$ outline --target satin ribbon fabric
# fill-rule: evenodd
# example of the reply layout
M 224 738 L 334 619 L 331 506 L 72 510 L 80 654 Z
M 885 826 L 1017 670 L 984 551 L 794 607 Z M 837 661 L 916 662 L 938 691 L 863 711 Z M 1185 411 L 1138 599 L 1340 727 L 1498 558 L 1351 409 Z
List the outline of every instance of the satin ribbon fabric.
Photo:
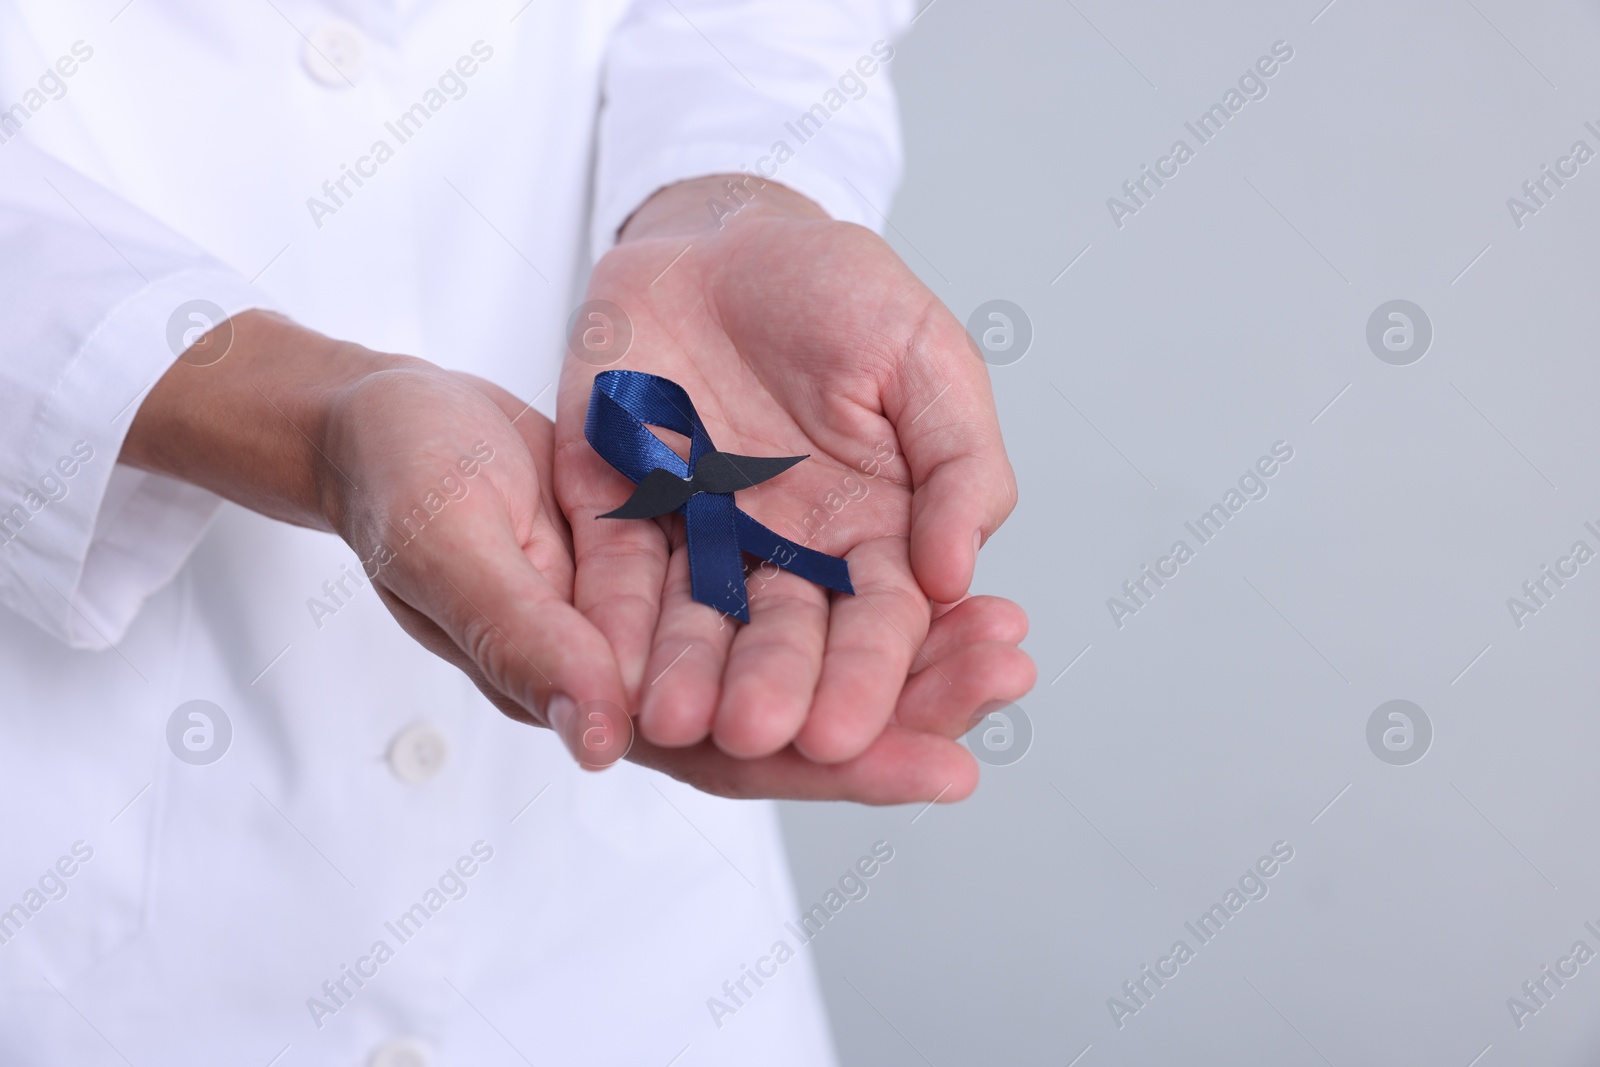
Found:
M 639 486 L 626 504 L 601 518 L 637 518 L 677 511 L 685 516 L 692 594 L 696 601 L 748 623 L 748 599 L 741 553 L 749 553 L 823 587 L 853 595 L 846 560 L 815 551 L 778 535 L 737 508 L 733 493 L 782 472 L 805 457 L 757 458 L 718 452 L 684 388 L 665 378 L 640 372 L 614 370 L 601 372 L 594 380 L 585 426 L 585 438 L 608 463 Z M 692 442 L 687 463 L 648 429 L 651 424 L 685 435 Z

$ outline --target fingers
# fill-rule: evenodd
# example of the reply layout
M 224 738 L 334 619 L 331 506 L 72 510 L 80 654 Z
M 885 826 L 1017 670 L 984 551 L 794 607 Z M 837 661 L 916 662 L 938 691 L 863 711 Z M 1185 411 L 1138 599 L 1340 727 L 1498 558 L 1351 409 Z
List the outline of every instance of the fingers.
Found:
M 379 597 L 406 633 L 426 649 L 460 669 L 490 702 L 507 717 L 532 726 L 549 727 L 542 716 L 529 711 L 490 684 L 469 656 L 439 627 L 425 615 L 408 605 L 389 590 L 379 585 L 374 587 Z
M 795 739 L 795 747 L 803 754 L 822 763 L 842 762 L 862 755 L 888 722 L 916 654 L 927 634 L 931 615 L 929 604 L 911 576 L 904 539 L 889 537 L 866 541 L 847 554 L 856 595 L 834 598 L 821 676 L 808 718 Z
M 970 585 L 979 547 L 1005 520 L 1015 505 L 1017 492 L 1014 474 L 1005 452 L 985 364 L 971 350 L 964 330 L 948 311 L 939 306 L 918 336 L 897 375 L 885 384 L 885 403 L 911 471 L 914 489 L 910 555 L 916 578 L 930 599 L 943 603 L 964 597 Z
M 1028 633 L 1028 618 L 1022 608 L 1010 600 L 993 596 L 977 596 L 968 598 L 937 613 L 922 648 L 922 654 L 915 659 L 912 666 L 913 673 L 925 670 L 931 663 L 940 661 L 964 647 L 987 642 L 999 642 L 1012 645 L 1020 644 Z
M 580 761 L 591 768 L 610 764 L 626 752 L 623 734 L 631 734 L 631 722 L 626 722 L 627 695 L 609 643 L 599 629 L 559 596 L 524 554 L 509 529 L 482 522 L 440 524 L 426 550 L 426 557 L 396 573 L 390 590 L 439 627 L 464 654 L 484 681 L 526 710 L 549 722 Z M 610 738 L 596 732 L 595 713 L 613 725 Z M 583 718 L 550 714 L 565 708 L 588 709 Z
M 791 747 L 760 759 L 736 759 L 708 740 L 691 747 L 669 749 L 640 740 L 629 759 L 665 772 L 705 791 L 725 796 L 850 801 L 873 804 L 953 802 L 966 798 L 977 785 L 978 767 L 966 747 L 955 740 L 996 705 L 1013 702 L 1029 691 L 1036 677 L 1033 661 L 1011 643 L 1022 636 L 1027 622 L 1019 607 L 999 597 L 979 597 L 959 604 L 933 623 L 923 652 L 941 649 L 931 666 L 909 679 L 900 694 L 892 723 L 855 759 L 829 764 L 816 763 Z M 965 641 L 987 634 L 993 639 Z
M 895 722 L 904 727 L 954 738 L 962 735 L 987 713 L 1022 698 L 1036 682 L 1036 668 L 1030 657 L 1016 646 L 1002 642 L 989 642 L 965 647 L 936 662 L 933 667 L 910 678 L 901 694 L 895 710 Z
M 911 559 L 917 579 L 930 598 L 941 603 L 958 599 L 968 593 L 981 545 L 1009 515 L 1017 499 L 1014 475 L 998 441 L 981 454 L 969 454 L 940 459 L 925 477 L 917 479 L 912 508 Z
M 717 706 L 728 650 L 738 630 L 738 623 L 692 600 L 687 551 L 677 551 L 669 561 L 662 596 L 662 608 L 654 645 L 647 665 L 638 705 L 640 734 L 651 743 L 665 747 L 682 747 L 700 742 L 709 736 Z
M 748 759 L 772 754 L 792 742 L 806 720 L 822 669 L 829 628 L 829 605 L 826 591 L 808 581 L 768 565 L 748 580 L 750 620 L 733 639 L 713 730 L 717 746 L 730 755 Z
M 664 772 L 705 792 L 728 797 L 815 800 L 843 800 L 878 805 L 959 801 L 970 795 L 978 783 L 978 764 L 964 745 L 940 736 L 890 725 L 863 754 L 847 762 L 820 765 L 790 748 L 764 758 L 747 760 L 730 757 L 709 740 L 691 748 L 665 749 L 639 741 L 629 759 Z

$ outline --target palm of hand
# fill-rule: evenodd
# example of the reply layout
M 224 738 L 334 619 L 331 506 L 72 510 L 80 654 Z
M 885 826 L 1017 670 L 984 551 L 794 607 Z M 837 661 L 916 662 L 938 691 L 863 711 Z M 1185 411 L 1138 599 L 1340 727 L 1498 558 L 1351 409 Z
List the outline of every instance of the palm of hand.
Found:
M 952 433 L 940 417 L 915 425 L 941 394 L 947 359 L 918 359 L 925 353 L 964 349 L 958 324 L 875 236 L 840 223 L 757 219 L 737 232 L 698 240 L 674 262 L 684 243 L 657 239 L 618 247 L 598 265 L 589 294 L 620 306 L 632 324 L 632 346 L 617 367 L 659 374 L 685 387 L 718 449 L 752 456 L 810 456 L 781 476 L 738 495 L 738 506 L 784 537 L 848 560 L 857 595 L 829 598 L 825 590 L 768 564 L 749 576 L 750 623 L 742 628 L 691 599 L 683 522 L 594 521 L 628 497 L 633 485 L 606 465 L 583 438 L 581 424 L 596 367 L 572 357 L 562 377 L 555 492 L 573 527 L 576 560 L 575 605 L 612 641 L 645 741 L 668 749 L 711 741 L 726 754 L 749 759 L 778 753 L 791 743 L 807 758 L 832 764 L 864 753 L 889 723 L 910 673 L 929 664 L 920 651 L 933 614 L 929 599 L 912 568 L 915 466 L 906 445 L 927 447 L 927 434 Z M 976 526 L 957 534 L 968 545 Z

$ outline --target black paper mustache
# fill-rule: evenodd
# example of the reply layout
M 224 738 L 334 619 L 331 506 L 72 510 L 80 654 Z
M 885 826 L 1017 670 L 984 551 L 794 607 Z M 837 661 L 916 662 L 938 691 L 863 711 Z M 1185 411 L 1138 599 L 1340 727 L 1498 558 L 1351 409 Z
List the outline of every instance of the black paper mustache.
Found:
M 676 511 L 697 493 L 729 494 L 755 486 L 780 474 L 808 457 L 752 457 L 712 450 L 696 462 L 691 479 L 685 480 L 662 468 L 654 468 L 638 482 L 632 494 L 620 507 L 597 517 L 602 518 L 634 519 L 652 518 Z

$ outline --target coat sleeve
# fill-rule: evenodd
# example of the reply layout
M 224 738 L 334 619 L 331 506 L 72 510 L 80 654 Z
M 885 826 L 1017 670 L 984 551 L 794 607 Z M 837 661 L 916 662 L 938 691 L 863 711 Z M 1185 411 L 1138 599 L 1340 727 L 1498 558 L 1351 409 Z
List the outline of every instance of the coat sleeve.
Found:
M 660 187 L 688 178 L 745 171 L 783 183 L 817 201 L 834 217 L 879 229 L 900 175 L 901 156 L 895 98 L 889 76 L 896 36 L 911 20 L 911 0 L 635 0 L 613 32 L 606 56 L 598 140 L 592 246 L 597 256 L 609 249 L 630 213 Z M 708 218 L 720 210 L 707 204 Z
M 135 208 L 42 151 L 20 135 L 0 143 L 0 389 L 0 602 L 74 648 L 103 649 L 119 641 L 146 599 L 175 576 L 221 502 L 211 492 L 117 464 L 117 458 L 139 402 L 199 329 L 251 307 L 271 306 L 243 278 Z

